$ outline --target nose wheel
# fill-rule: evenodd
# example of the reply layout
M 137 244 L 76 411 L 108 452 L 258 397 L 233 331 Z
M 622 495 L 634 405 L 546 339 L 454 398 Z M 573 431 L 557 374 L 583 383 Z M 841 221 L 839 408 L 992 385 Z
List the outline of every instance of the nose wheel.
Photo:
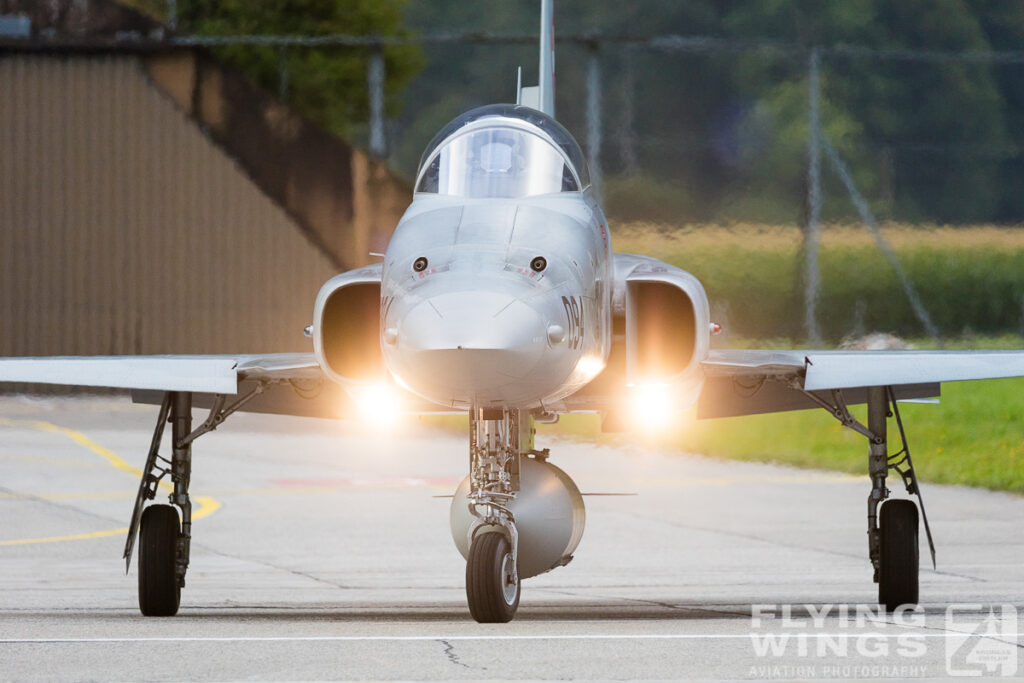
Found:
M 472 542 L 466 568 L 466 587 L 468 604 L 472 616 L 478 623 L 507 623 L 513 618 L 519 605 L 521 583 L 517 574 L 510 543 L 503 533 L 497 532 L 479 533 Z

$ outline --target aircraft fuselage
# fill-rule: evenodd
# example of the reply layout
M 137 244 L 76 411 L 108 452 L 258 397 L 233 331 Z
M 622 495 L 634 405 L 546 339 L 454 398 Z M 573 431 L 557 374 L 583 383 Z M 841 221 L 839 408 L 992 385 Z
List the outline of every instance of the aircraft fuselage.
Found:
M 611 342 L 611 244 L 604 215 L 590 190 L 507 199 L 482 199 L 418 193 L 398 225 L 386 254 L 381 285 L 381 334 L 384 359 L 393 377 L 410 391 L 430 401 L 455 408 L 499 406 L 509 408 L 538 408 L 574 393 L 604 369 Z

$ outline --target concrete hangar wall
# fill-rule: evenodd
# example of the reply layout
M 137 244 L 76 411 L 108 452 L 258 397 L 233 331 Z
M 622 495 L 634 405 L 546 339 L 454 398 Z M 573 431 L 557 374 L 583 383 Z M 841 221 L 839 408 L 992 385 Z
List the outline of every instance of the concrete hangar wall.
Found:
M 301 329 L 311 321 L 313 301 L 320 285 L 335 273 L 370 262 L 369 251 L 382 251 L 410 193 L 381 166 L 300 118 L 200 52 L 186 50 L 125 52 L 108 50 L 0 49 L 0 355 L 57 355 L 260 352 L 311 350 Z

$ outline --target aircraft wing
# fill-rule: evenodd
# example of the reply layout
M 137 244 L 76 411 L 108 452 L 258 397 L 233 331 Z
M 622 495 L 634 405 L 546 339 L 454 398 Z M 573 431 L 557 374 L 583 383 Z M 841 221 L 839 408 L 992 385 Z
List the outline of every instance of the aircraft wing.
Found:
M 866 402 L 867 386 L 892 386 L 897 400 L 939 397 L 941 382 L 1024 376 L 1024 351 L 804 351 L 802 350 L 713 350 L 702 364 L 706 377 L 698 402 L 699 418 L 725 417 L 815 408 L 820 406 L 807 393 L 828 401 L 832 390 L 842 390 L 845 401 L 851 405 Z M 135 402 L 160 404 L 163 391 L 187 391 L 195 394 L 195 405 L 205 407 L 214 404 L 216 394 L 243 394 L 259 382 L 269 388 L 245 406 L 247 411 L 336 418 L 352 412 L 352 402 L 339 385 L 326 381 L 312 353 L 279 353 L 271 354 L 0 358 L 0 382 L 12 382 L 129 389 Z M 563 403 L 566 410 L 604 410 L 609 406 L 602 390 L 594 397 L 586 389 Z M 406 410 L 419 413 L 446 411 L 442 408 L 406 395 Z
M 54 357 L 28 357 L 0 358 L 0 382 L 12 382 L 145 390 L 237 394 L 239 383 L 246 380 L 275 381 L 319 380 L 322 373 L 312 353 L 278 353 L 274 354 L 130 356 Z
M 702 364 L 707 379 L 698 404 L 698 416 L 703 417 L 721 417 L 811 408 L 817 406 L 806 392 L 813 392 L 826 399 L 832 390 L 842 390 L 846 401 L 851 404 L 864 402 L 868 386 L 892 386 L 898 400 L 939 396 L 940 382 L 1016 377 L 1024 375 L 1024 351 L 788 351 L 766 350 L 714 350 Z
M 133 402 L 160 405 L 165 392 L 191 392 L 194 407 L 211 408 L 218 402 L 218 395 L 240 395 L 239 410 L 250 412 L 329 418 L 353 418 L 359 415 L 356 405 L 340 384 L 327 380 L 312 353 L 274 353 L 270 354 L 50 357 L 0 358 L 0 383 L 8 382 L 122 389 L 130 390 Z M 405 413 L 442 413 L 453 411 L 429 403 L 394 387 Z

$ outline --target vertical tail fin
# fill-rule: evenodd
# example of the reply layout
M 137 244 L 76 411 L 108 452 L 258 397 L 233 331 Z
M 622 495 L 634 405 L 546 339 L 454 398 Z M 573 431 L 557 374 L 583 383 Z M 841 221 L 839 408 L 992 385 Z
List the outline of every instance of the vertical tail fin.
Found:
M 522 85 L 522 70 L 520 66 L 517 78 L 517 103 L 526 106 L 539 110 L 554 118 L 555 114 L 555 88 L 554 71 L 555 67 L 553 17 L 553 0 L 541 0 L 541 16 L 539 62 L 539 85 L 526 87 Z
M 555 65 L 553 15 L 553 0 L 541 0 L 540 50 L 539 55 L 539 109 L 550 116 L 555 117 L 555 81 L 554 77 Z

